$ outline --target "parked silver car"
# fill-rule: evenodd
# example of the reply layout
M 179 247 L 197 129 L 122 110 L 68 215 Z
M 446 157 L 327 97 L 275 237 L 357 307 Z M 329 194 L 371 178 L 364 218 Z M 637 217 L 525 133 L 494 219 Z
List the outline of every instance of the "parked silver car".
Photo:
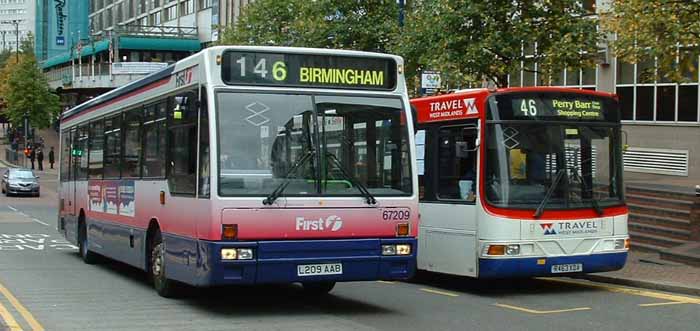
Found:
M 25 195 L 40 196 L 40 185 L 38 181 L 38 177 L 29 169 L 12 168 L 6 170 L 2 177 L 1 188 L 2 186 L 2 192 L 8 196 L 13 194 L 20 195 Z

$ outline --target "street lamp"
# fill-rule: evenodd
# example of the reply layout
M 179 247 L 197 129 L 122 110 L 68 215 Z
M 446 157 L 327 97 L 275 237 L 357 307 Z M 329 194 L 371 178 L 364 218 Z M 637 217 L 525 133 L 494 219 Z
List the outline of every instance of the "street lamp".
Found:
M 19 24 L 23 21 L 21 20 L 4 20 L 6 21 L 1 21 L 0 23 L 5 24 L 11 24 L 15 26 L 16 44 L 16 60 L 18 64 L 19 62 Z

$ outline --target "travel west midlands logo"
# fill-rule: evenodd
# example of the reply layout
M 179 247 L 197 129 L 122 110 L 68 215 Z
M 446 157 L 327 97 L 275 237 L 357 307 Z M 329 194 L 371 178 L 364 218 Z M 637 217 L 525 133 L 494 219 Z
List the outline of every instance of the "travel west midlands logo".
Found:
M 540 225 L 544 231 L 544 235 L 556 235 L 557 233 L 553 227 L 553 223 L 541 223 Z

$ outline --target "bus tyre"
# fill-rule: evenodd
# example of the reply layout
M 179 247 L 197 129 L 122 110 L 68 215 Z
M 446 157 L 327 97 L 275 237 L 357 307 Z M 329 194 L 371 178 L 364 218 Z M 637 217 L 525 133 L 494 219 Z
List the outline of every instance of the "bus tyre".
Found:
M 151 247 L 152 247 L 150 255 L 150 277 L 152 280 L 154 288 L 159 295 L 166 298 L 172 298 L 177 296 L 178 288 L 178 284 L 174 281 L 167 278 L 165 271 L 165 243 L 163 242 L 161 233 L 157 230 L 154 236 Z
M 79 248 L 79 252 L 84 263 L 89 264 L 94 264 L 98 262 L 98 258 L 97 254 L 89 250 L 88 240 L 88 236 L 86 226 L 84 222 L 80 222 L 79 229 L 79 236 L 78 240 Z
M 315 296 L 319 296 L 328 294 L 334 287 L 337 282 L 330 281 L 324 282 L 302 283 L 304 292 L 308 295 Z

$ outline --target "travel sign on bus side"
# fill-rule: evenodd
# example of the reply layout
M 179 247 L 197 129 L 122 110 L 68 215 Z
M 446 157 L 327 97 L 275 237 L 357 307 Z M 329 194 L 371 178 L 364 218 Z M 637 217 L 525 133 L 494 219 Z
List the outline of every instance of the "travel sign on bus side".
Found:
M 421 123 L 456 120 L 472 118 L 477 118 L 482 111 L 485 95 L 473 94 L 451 94 L 441 96 L 417 99 L 413 100 L 412 103 L 418 110 L 418 121 Z

